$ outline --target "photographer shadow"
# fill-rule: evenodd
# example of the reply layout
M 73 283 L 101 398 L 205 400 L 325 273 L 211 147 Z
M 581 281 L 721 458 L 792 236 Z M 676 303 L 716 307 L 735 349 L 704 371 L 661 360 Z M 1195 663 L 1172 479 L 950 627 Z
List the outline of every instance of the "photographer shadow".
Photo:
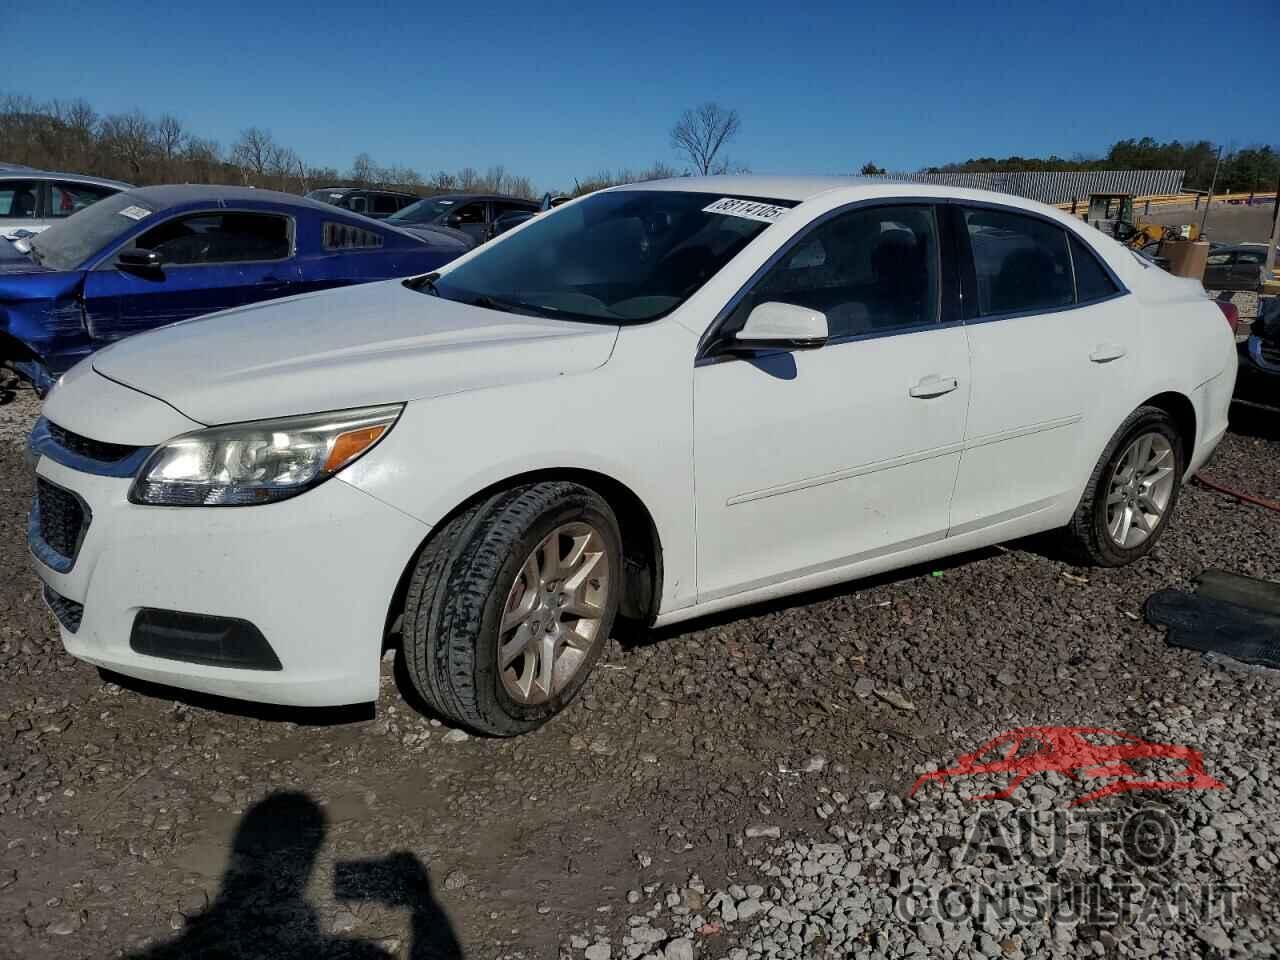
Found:
M 326 832 L 325 812 L 303 792 L 275 792 L 250 808 L 240 822 L 218 895 L 206 911 L 190 918 L 175 939 L 130 956 L 130 960 L 343 960 L 392 960 L 393 955 L 376 941 L 322 934 L 317 913 L 306 898 L 306 888 Z M 411 930 L 408 956 L 413 960 L 462 960 L 463 952 L 448 918 L 433 896 L 428 871 L 413 853 L 399 852 L 378 860 L 341 862 L 335 865 L 335 898 L 342 900 L 366 900 L 409 909 Z

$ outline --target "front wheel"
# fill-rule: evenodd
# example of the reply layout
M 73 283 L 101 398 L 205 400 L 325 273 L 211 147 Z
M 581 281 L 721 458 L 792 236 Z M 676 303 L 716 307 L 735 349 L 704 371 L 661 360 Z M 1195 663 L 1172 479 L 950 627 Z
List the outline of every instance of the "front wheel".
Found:
M 531 484 L 502 492 L 456 515 L 425 547 L 414 570 L 407 592 L 403 630 L 406 666 L 417 690 L 434 709 L 465 726 L 490 735 L 509 736 L 533 730 L 564 708 L 577 694 L 604 648 L 617 610 L 623 575 L 620 531 L 612 509 L 595 491 L 567 481 Z
M 1121 566 L 1148 555 L 1164 532 L 1176 506 L 1186 462 L 1181 436 L 1168 412 L 1156 407 L 1140 407 L 1122 424 L 1099 460 L 1066 532 L 1068 546 L 1077 559 L 1100 566 Z

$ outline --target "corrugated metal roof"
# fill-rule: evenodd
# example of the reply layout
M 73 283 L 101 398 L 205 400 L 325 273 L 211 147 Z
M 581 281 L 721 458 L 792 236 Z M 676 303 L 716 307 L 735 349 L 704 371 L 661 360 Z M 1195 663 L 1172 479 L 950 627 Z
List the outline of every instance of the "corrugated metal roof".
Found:
M 1050 204 L 1066 203 L 1076 199 L 1083 201 L 1092 193 L 1128 193 L 1137 196 L 1151 196 L 1181 193 L 1185 172 L 1180 170 L 1121 170 L 1117 171 L 1040 171 L 921 173 L 895 173 L 884 175 L 884 179 L 990 190 L 1020 196 Z

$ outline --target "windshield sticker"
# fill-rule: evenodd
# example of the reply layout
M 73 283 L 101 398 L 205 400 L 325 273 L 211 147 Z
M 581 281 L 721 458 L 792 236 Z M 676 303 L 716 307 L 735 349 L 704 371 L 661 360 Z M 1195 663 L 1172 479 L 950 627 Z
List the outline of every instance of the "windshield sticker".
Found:
M 788 212 L 788 208 L 760 202 L 729 198 L 723 198 L 703 208 L 703 212 L 734 216 L 767 223 L 772 223 L 784 214 Z
M 119 211 L 119 214 L 136 221 L 139 221 L 151 215 L 152 211 L 136 205 L 131 205 Z

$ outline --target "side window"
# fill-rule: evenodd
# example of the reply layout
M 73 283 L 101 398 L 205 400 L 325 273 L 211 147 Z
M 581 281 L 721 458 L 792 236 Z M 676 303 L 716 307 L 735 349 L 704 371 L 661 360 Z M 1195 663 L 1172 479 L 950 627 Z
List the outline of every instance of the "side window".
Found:
M 464 206 L 455 211 L 454 215 L 458 218 L 456 222 L 461 225 L 472 224 L 483 224 L 485 217 L 485 204 L 481 202 L 475 202 Z
M 971 247 L 978 290 L 979 313 L 984 316 L 1052 309 L 1070 305 L 1075 301 L 1066 230 L 1043 221 L 1018 214 L 986 209 L 966 209 L 962 212 Z
M 50 215 L 55 218 L 66 217 L 116 192 L 109 188 L 73 183 L 50 183 Z
M 1265 261 L 1265 253 L 1254 251 L 1239 251 L 1236 255 L 1236 264 L 1249 265 L 1262 265 Z
M 166 264 L 185 265 L 277 260 L 289 257 L 291 248 L 289 219 L 283 216 L 253 213 L 207 213 L 179 218 L 160 225 L 145 233 L 135 242 L 135 246 L 159 252 Z
M 37 216 L 38 209 L 39 184 L 34 181 L 24 181 L 6 180 L 0 182 L 0 218 L 33 219 Z
M 374 195 L 372 199 L 372 212 L 379 215 L 388 215 L 397 211 L 401 206 L 397 197 L 388 195 Z
M 939 295 L 938 235 L 933 207 L 926 205 L 872 207 L 839 215 L 807 233 L 749 292 L 726 325 L 726 334 L 741 329 L 752 308 L 764 302 L 775 301 L 811 308 L 825 313 L 832 339 L 893 330 L 937 322 Z
M 362 195 L 347 196 L 345 206 L 354 212 L 363 214 L 367 212 L 368 206 L 367 198 Z
M 1119 292 L 1116 285 L 1093 252 L 1089 250 L 1084 242 L 1073 235 L 1069 238 L 1075 279 L 1077 303 L 1086 303 L 1112 296 Z
M 1233 254 L 1229 252 L 1224 253 L 1219 253 L 1208 255 L 1206 262 L 1208 266 L 1225 266 L 1232 263 Z
M 384 238 L 380 233 L 343 223 L 331 222 L 323 222 L 322 235 L 323 248 L 328 251 L 377 249 L 383 246 Z

